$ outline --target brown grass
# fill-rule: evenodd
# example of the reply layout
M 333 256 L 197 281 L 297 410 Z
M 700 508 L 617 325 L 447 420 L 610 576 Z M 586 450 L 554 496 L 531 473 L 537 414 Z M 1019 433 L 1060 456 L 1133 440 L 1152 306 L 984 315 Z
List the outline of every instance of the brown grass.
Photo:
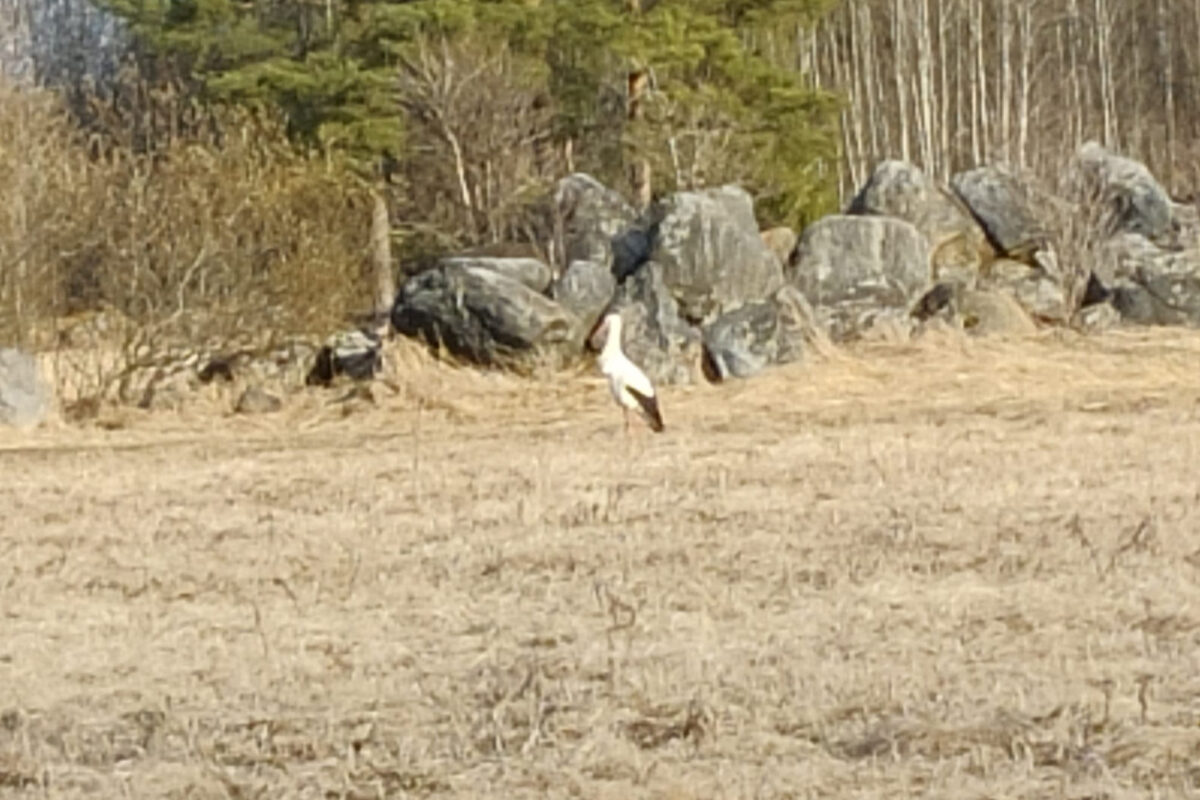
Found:
M 317 390 L 291 399 L 279 418 L 130 413 L 125 430 L 61 427 L 0 435 L 0 599 L 0 795 L 66 797 L 904 797 L 1116 797 L 1189 795 L 1200 781 L 1200 680 L 1193 664 L 1199 633 L 1196 459 L 1200 438 L 1200 335 L 1185 332 L 1115 333 L 1089 339 L 1058 331 L 1011 343 L 954 338 L 865 346 L 744 383 L 663 392 L 668 432 L 627 447 L 603 387 L 590 375 L 531 381 L 446 369 L 401 348 L 393 388 L 353 407 Z

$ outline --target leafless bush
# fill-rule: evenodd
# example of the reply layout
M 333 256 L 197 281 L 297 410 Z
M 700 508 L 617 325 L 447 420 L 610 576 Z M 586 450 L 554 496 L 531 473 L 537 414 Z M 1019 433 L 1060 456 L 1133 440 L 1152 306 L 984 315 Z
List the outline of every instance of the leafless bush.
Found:
M 736 138 L 737 121 L 722 109 L 718 98 L 708 97 L 702 92 L 686 93 L 686 102 L 653 88 L 646 94 L 645 111 L 645 124 L 640 120 L 631 123 L 628 139 L 632 142 L 644 142 L 643 146 L 633 148 L 647 158 L 654 175 L 663 176 L 665 185 L 680 190 L 690 190 L 737 180 L 746 161 L 743 143 Z
M 365 189 L 335 165 L 304 158 L 288 144 L 278 121 L 245 113 L 221 112 L 222 146 L 186 138 L 168 140 L 157 153 L 139 153 L 126 144 L 97 154 L 52 94 L 0 87 L 0 181 L 12 191 L 6 214 L 0 214 L 0 339 L 37 348 L 54 342 L 43 335 L 59 317 L 90 308 L 109 307 L 128 319 L 137 336 L 121 336 L 127 345 L 139 348 L 217 341 L 324 329 L 370 301 L 368 240 L 372 205 Z
M 1056 198 L 1052 206 L 1053 234 L 1051 241 L 1056 262 L 1061 275 L 1067 309 L 1073 311 L 1079 309 L 1090 277 L 1097 267 L 1097 263 L 1105 257 L 1102 232 L 1106 214 L 1103 204 L 1097 196 L 1090 194 L 1077 203 Z
M 1101 264 L 1109 255 L 1104 246 L 1113 225 L 1113 210 L 1103 196 L 1102 187 L 1082 173 L 1076 163 L 1071 163 L 1053 183 L 1030 178 L 1030 185 L 1035 185 L 1042 200 L 1038 206 L 1048 211 L 1049 240 L 1066 295 L 1067 308 L 1073 311 L 1079 309 L 1091 274 L 1102 270 Z
M 561 159 L 552 144 L 552 112 L 542 68 L 512 53 L 506 45 L 473 35 L 452 42 L 434 37 L 420 39 L 401 63 L 398 98 L 408 117 L 410 146 L 405 168 L 408 191 L 402 202 L 400 217 L 406 220 L 409 250 L 444 249 L 460 246 L 537 239 L 529 216 L 530 200 L 546 193 L 562 169 Z

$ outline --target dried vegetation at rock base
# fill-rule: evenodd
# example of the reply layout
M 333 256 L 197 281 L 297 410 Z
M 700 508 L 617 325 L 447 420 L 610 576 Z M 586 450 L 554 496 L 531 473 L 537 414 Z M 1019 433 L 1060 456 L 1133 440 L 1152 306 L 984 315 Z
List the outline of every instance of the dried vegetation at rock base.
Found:
M 529 381 L 448 368 L 401 344 L 390 386 L 348 406 L 314 390 L 290 397 L 277 415 L 234 417 L 225 397 L 181 415 L 122 410 L 99 426 L 0 432 L 0 603 L 0 795 L 19 797 L 861 797 L 935 796 L 1109 797 L 1188 794 L 1200 780 L 1200 680 L 1196 673 L 1197 493 L 1193 467 L 1200 442 L 1200 335 L 1162 330 L 1083 337 L 1059 330 L 1011 341 L 959 338 L 856 346 L 746 383 L 664 390 L 668 433 L 626 446 L 602 387 L 588 375 Z

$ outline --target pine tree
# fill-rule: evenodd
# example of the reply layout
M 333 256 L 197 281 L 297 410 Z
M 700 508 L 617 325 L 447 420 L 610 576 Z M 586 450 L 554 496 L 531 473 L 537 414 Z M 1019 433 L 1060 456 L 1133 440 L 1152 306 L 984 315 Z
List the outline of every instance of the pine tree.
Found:
M 758 196 L 763 223 L 800 224 L 830 209 L 835 201 L 833 179 L 818 168 L 836 159 L 836 98 L 805 85 L 798 74 L 772 62 L 748 44 L 768 28 L 791 27 L 812 22 L 831 4 L 817 0 L 563 0 L 555 4 L 554 34 L 546 57 L 554 65 L 555 87 L 562 114 L 562 134 L 593 144 L 591 167 L 613 183 L 646 163 L 658 193 L 732 181 L 742 183 Z M 637 110 L 626 107 L 620 123 L 614 123 L 612 110 L 605 114 L 605 96 L 621 90 L 631 96 L 637 88 Z M 612 148 L 614 129 L 620 131 L 617 158 Z
M 174 69 L 195 81 L 207 99 L 250 105 L 266 104 L 284 111 L 292 138 L 306 146 L 342 151 L 363 157 L 399 146 L 400 117 L 390 95 L 391 71 L 383 60 L 373 63 L 355 56 L 343 31 L 352 31 L 359 4 L 333 0 L 320 4 L 291 0 L 95 0 L 128 21 L 140 47 L 158 59 L 169 59 Z
M 753 43 L 770 39 L 774 31 L 812 23 L 831 0 L 324 0 L 97 0 L 127 18 L 146 46 L 183 64 L 212 98 L 251 104 L 269 103 L 283 110 L 296 141 L 368 163 L 384 152 L 397 154 L 402 164 L 429 157 L 432 144 L 421 137 L 438 134 L 427 105 L 406 103 L 398 90 L 403 69 L 435 48 L 469 40 L 473 48 L 501 53 L 528 97 L 545 96 L 550 105 L 547 130 L 572 164 L 626 189 L 631 166 L 646 165 L 658 193 L 737 180 L 758 196 L 764 223 L 799 224 L 831 207 L 835 179 L 820 167 L 836 158 L 836 102 L 785 64 L 774 63 Z M 445 76 L 455 77 L 456 62 L 443 63 Z M 640 87 L 633 110 L 628 103 L 632 86 Z M 458 187 L 464 205 L 472 204 L 465 187 Z M 458 164 L 459 179 L 468 165 Z

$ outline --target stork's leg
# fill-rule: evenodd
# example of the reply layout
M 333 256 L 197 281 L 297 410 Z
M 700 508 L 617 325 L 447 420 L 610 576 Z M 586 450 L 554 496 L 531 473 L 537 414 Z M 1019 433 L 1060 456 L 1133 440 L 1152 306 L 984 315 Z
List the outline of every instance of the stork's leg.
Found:
M 639 414 L 635 411 L 625 408 L 625 438 L 627 454 L 627 458 L 634 459 L 640 455 L 641 432 L 640 430 L 642 421 Z

